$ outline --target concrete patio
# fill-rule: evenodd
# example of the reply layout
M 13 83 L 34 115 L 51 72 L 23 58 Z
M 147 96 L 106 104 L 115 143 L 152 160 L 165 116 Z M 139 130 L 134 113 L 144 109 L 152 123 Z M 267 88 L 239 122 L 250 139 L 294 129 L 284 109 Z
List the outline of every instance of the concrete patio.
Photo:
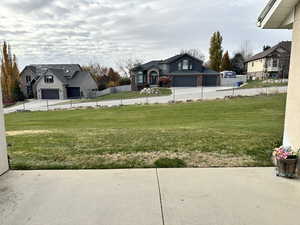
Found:
M 256 225 L 260 224 L 267 225 L 294 225 L 298 218 L 298 210 L 300 206 L 300 181 L 275 177 L 273 168 L 229 168 L 227 169 L 160 169 L 114 170 L 46 171 L 10 171 L 0 177 L 0 225 L 7 225 L 120 225 L 157 225 L 161 224 L 170 225 Z

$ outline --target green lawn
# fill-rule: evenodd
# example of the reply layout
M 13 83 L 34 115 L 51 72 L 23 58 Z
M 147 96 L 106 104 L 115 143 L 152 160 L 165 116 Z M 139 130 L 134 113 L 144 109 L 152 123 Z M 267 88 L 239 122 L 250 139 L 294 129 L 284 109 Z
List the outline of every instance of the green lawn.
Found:
M 181 166 L 196 167 L 247 166 L 267 166 L 271 165 L 269 160 L 272 149 L 280 144 L 282 136 L 285 102 L 285 95 L 249 97 L 232 99 L 180 104 L 128 106 L 113 108 L 60 111 L 14 113 L 5 116 L 8 134 L 9 152 L 12 168 L 17 169 L 41 169 L 106 168 L 122 168 L 153 167 L 160 164 L 168 163 L 168 159 L 174 159 L 173 163 L 178 161 Z
M 149 96 L 147 97 L 164 96 L 171 95 L 172 93 L 171 89 L 167 88 L 159 88 L 160 92 L 160 94 L 159 95 L 155 94 L 145 95 L 147 94 L 141 94 L 141 93 L 137 91 L 133 91 L 117 93 L 110 94 L 95 98 L 91 99 L 80 99 L 72 100 L 72 103 L 87 102 L 91 102 L 102 101 L 111 100 L 128 99 L 143 98 Z M 61 103 L 56 104 L 58 105 L 62 104 L 66 104 L 69 102 L 65 102 Z
M 249 80 L 245 86 L 239 88 L 242 88 L 240 89 L 256 88 L 270 87 L 274 87 L 287 86 L 288 84 L 287 82 L 279 83 L 263 83 L 263 81 L 261 80 Z

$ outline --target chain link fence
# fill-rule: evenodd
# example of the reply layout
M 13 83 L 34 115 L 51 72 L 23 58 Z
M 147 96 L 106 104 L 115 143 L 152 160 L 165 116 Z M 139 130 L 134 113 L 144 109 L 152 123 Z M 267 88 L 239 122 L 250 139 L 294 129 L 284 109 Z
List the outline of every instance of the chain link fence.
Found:
M 198 87 L 196 88 L 172 88 L 172 94 L 168 96 L 156 96 L 158 97 L 148 96 L 139 98 L 131 99 L 125 99 L 121 98 L 116 100 L 112 100 L 98 101 L 95 99 L 79 99 L 57 100 L 30 100 L 26 102 L 9 107 L 4 109 L 4 113 L 20 112 L 33 111 L 44 111 L 57 110 L 72 109 L 89 108 L 110 107 L 127 105 L 131 105 L 156 104 L 169 104 L 183 102 L 201 101 L 208 100 L 219 99 L 223 99 L 242 96 L 269 95 L 283 93 L 287 93 L 287 87 L 269 87 L 261 88 L 245 89 L 233 87 Z

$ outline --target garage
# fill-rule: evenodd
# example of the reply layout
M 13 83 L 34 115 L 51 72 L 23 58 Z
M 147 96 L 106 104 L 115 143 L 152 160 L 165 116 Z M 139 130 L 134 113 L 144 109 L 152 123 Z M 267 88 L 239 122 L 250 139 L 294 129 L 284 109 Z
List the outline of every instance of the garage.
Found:
M 218 86 L 218 75 L 205 75 L 204 78 L 204 86 Z
M 67 98 L 70 98 L 75 99 L 80 98 L 81 94 L 80 96 L 80 87 L 67 87 Z
M 197 85 L 197 77 L 195 76 L 174 76 L 173 79 L 173 86 L 176 87 L 196 87 Z
M 42 89 L 41 92 L 41 98 L 44 99 L 59 99 L 59 89 Z

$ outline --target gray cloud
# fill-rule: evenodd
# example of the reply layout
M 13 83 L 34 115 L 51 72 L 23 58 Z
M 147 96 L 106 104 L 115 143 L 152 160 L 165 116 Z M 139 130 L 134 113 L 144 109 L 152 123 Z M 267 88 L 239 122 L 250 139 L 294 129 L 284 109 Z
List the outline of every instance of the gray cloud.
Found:
M 0 11 L 1 19 L 0 32 L 1 38 L 9 41 L 22 66 L 31 63 L 78 63 L 83 64 L 93 61 L 97 61 L 102 64 L 113 65 L 116 59 L 134 55 L 147 60 L 164 58 L 177 53 L 183 48 L 200 48 L 206 55 L 209 47 L 209 40 L 213 31 L 220 30 L 224 38 L 224 48 L 232 53 L 238 50 L 242 41 L 249 40 L 254 50 L 258 52 L 264 44 L 274 44 L 282 40 L 290 39 L 290 31 L 282 31 L 262 30 L 256 27 L 256 18 L 267 0 L 245 0 L 241 1 L 231 0 L 188 0 L 173 0 L 171 5 L 169 0 L 38 0 L 1 0 Z

